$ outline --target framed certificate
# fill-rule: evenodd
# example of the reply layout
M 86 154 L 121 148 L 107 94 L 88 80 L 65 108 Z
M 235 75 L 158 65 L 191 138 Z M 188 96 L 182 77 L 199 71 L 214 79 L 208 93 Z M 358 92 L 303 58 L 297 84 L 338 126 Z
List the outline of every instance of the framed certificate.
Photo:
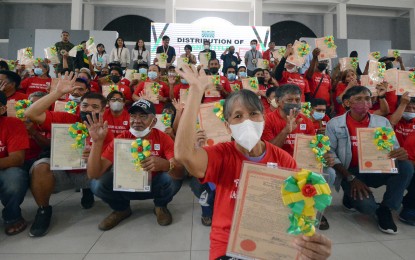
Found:
M 255 93 L 257 93 L 259 90 L 259 86 L 258 79 L 256 77 L 252 77 L 250 78 L 243 78 L 242 81 L 242 85 L 243 89 L 246 89 L 251 91 Z
M 227 250 L 227 256 L 234 257 L 241 259 L 261 259 L 265 260 L 274 259 L 295 259 L 297 255 L 297 251 L 291 244 L 294 237 L 286 232 L 290 224 L 288 217 L 290 213 L 289 207 L 284 206 L 281 196 L 281 188 L 286 178 L 295 174 L 291 171 L 277 168 L 270 168 L 265 165 L 254 164 L 244 161 L 238 187 L 238 193 L 233 218 Z
M 353 67 L 353 59 L 348 57 L 343 57 L 345 58 L 339 58 L 340 70 L 343 71 L 350 69 L 355 70 L 355 67 Z
M 369 61 L 369 66 L 368 75 L 370 80 L 372 80 L 373 84 L 377 84 L 383 82 L 384 76 L 384 71 L 386 71 L 386 68 L 382 68 L 383 64 L 376 61 Z
M 129 139 L 120 139 L 114 138 L 114 159 L 113 190 L 116 191 L 139 192 L 151 192 L 151 174 L 143 170 L 137 170 L 133 162 L 133 159 L 131 155 L 131 143 L 135 140 Z
M 326 60 L 334 58 L 337 58 L 336 46 L 334 43 L 334 38 L 330 36 L 326 36 L 328 37 L 324 37 L 315 39 L 315 43 L 316 47 L 320 49 L 320 53 L 318 57 L 318 60 Z
M 158 97 L 160 90 L 162 86 L 158 83 L 154 82 L 155 83 L 149 82 L 145 82 L 144 85 L 144 90 L 145 94 L 153 104 L 159 104 L 159 100 Z M 154 93 L 153 88 L 154 87 L 156 88 L 158 85 L 158 90 L 157 94 Z
M 60 100 L 56 101 L 55 102 L 54 107 L 54 111 L 57 112 L 65 112 L 65 106 L 67 102 L 63 101 L 58 101 Z
M 51 156 L 50 160 L 51 162 L 51 170 L 67 170 L 82 169 L 86 169 L 86 164 L 87 160 L 82 157 L 82 150 L 72 148 L 72 144 L 76 141 L 69 135 L 68 130 L 71 124 L 52 124 L 51 135 Z
M 409 96 L 411 97 L 415 97 L 415 84 L 410 78 L 410 71 L 398 71 L 398 87 L 396 91 L 397 96 L 398 95 L 402 95 L 406 92 L 409 92 Z
M 199 56 L 200 65 L 204 66 L 202 67 L 204 68 L 208 68 L 208 64 L 210 59 L 210 52 L 201 52 Z
M 7 106 L 7 117 L 16 117 L 16 111 L 15 107 L 16 103 L 16 100 L 8 100 L 7 103 L 6 108 Z
M 388 158 L 388 152 L 385 150 L 378 150 L 377 146 L 375 145 L 374 140 L 375 128 L 357 128 L 358 155 L 359 167 L 359 173 L 399 173 L 395 165 L 395 160 Z
M 156 115 L 157 121 L 154 127 L 155 128 L 163 132 L 165 132 L 166 128 L 167 127 L 163 124 L 161 118 L 162 120 L 162 114 L 158 114 Z
M 231 135 L 228 133 L 224 122 L 219 119 L 213 111 L 215 103 L 206 103 L 201 105 L 199 111 L 198 117 L 200 128 L 206 130 L 207 140 L 207 145 L 210 146 L 222 142 L 226 142 L 231 141 Z
M 298 169 L 299 168 L 306 169 L 312 171 L 312 172 L 321 173 L 323 172 L 323 165 L 317 160 L 315 155 L 310 147 L 310 142 L 313 140 L 314 136 L 312 135 L 308 135 L 296 134 L 294 146 L 294 151 L 293 158 L 296 160 Z
M 189 65 L 189 58 L 185 57 L 181 57 L 177 59 L 177 68 L 180 69 L 185 65 Z

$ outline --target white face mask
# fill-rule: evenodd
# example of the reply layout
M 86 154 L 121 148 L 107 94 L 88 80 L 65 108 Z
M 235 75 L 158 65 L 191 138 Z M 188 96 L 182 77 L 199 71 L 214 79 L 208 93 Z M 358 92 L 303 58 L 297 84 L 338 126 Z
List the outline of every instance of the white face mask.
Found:
M 81 97 L 75 97 L 70 94 L 69 97 L 70 100 L 76 102 L 76 103 L 80 103 L 81 101 Z
M 273 108 L 277 108 L 278 106 L 278 104 L 277 104 L 275 99 L 276 98 L 272 99 L 270 104 Z
M 204 45 L 204 49 L 207 50 L 211 49 L 210 48 L 210 45 Z
M 115 112 L 118 112 L 123 110 L 124 104 L 121 102 L 117 101 L 115 102 L 111 102 L 110 105 L 110 109 Z
M 234 124 L 236 125 L 229 124 L 229 126 L 232 132 L 232 136 L 238 144 L 245 148 L 246 149 L 250 152 L 260 139 L 262 135 L 264 127 L 264 121 L 260 122 L 255 122 L 251 120 L 248 119 L 243 122 L 239 124 Z
M 290 69 L 286 68 L 287 72 L 292 73 L 296 73 L 297 72 L 297 68 L 295 65 L 294 67 Z
M 131 126 L 129 130 L 131 134 L 132 134 L 137 138 L 142 138 L 146 136 L 150 133 L 152 129 L 151 130 L 151 126 L 153 122 L 153 120 L 148 127 L 142 131 L 138 131 L 134 129 Z

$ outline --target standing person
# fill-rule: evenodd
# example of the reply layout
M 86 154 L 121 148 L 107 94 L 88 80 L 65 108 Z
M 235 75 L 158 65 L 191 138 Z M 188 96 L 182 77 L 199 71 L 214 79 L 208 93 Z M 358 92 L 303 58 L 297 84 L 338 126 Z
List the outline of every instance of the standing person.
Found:
M 257 67 L 257 63 L 259 58 L 262 58 L 262 56 L 261 52 L 256 49 L 257 47 L 258 42 L 256 39 L 252 39 L 250 43 L 251 50 L 246 52 L 245 55 L 245 64 L 247 67 L 247 75 L 251 77 L 253 76 L 254 69 L 255 70 Z
M 167 56 L 167 60 L 166 69 L 163 69 L 163 70 L 162 74 L 166 74 L 165 73 L 169 67 L 173 64 L 176 58 L 176 53 L 174 47 L 170 46 L 169 47 L 170 38 L 166 35 L 162 37 L 162 41 L 163 43 L 162 45 L 157 47 L 156 51 L 156 55 L 157 54 L 165 53 Z M 155 65 L 156 63 L 157 65 L 158 60 L 156 57 L 154 60 Z
M 269 48 L 265 51 L 264 51 L 262 55 L 264 59 L 269 61 L 269 69 L 271 70 L 279 63 L 278 59 L 274 57 L 273 52 L 275 52 L 275 42 L 271 41 L 270 41 L 268 45 Z
M 226 72 L 229 67 L 233 67 L 236 71 L 238 69 L 238 65 L 241 63 L 241 59 L 238 52 L 235 52 L 235 47 L 233 46 L 228 47 L 221 56 L 220 59 L 223 60 L 223 66 L 222 70 L 223 74 L 226 74 Z M 235 53 L 236 55 L 236 56 L 234 55 Z
M 110 63 L 114 63 L 114 64 L 119 66 L 124 70 L 129 66 L 130 62 L 130 53 L 128 49 L 125 45 L 124 40 L 122 37 L 118 37 L 116 40 L 115 44 L 115 48 L 112 49 L 110 56 Z
M 146 49 L 145 44 L 143 39 L 138 39 L 140 40 L 137 40 L 136 44 L 133 50 L 132 51 L 133 69 L 138 70 L 140 64 L 147 64 L 149 67 L 151 59 L 150 58 L 150 51 Z
M 184 58 L 188 58 L 189 60 L 189 64 L 191 64 L 195 65 L 197 63 L 196 56 L 191 53 L 192 51 L 192 46 L 190 45 L 185 45 L 184 49 L 185 51 L 186 52 L 179 57 Z
M 54 65 L 56 75 L 57 77 L 58 73 L 62 73 L 64 68 L 64 60 L 66 64 L 67 62 L 67 69 L 70 71 L 74 71 L 74 62 L 73 58 L 69 56 L 69 51 L 75 46 L 69 40 L 70 34 L 66 31 L 62 31 L 61 36 L 61 41 L 56 43 L 55 44 L 55 45 L 60 63 L 56 65 Z
M 238 180 L 239 180 L 243 161 L 251 161 L 264 164 L 271 162 L 277 162 L 279 166 L 294 169 L 296 164 L 293 158 L 287 153 L 279 148 L 261 140 L 262 131 L 264 127 L 264 109 L 257 96 L 249 90 L 243 90 L 232 93 L 225 102 L 223 112 L 227 129 L 232 135 L 235 141 L 223 143 L 211 146 L 195 147 L 193 140 L 196 140 L 196 130 L 194 126 L 200 106 L 200 102 L 206 89 L 209 84 L 209 80 L 204 75 L 203 69 L 198 76 L 190 67 L 184 67 L 182 71 L 177 69 L 177 73 L 188 81 L 191 85 L 187 102 L 177 132 L 175 144 L 175 158 L 184 165 L 190 174 L 197 178 L 203 183 L 211 182 L 216 185 L 215 199 L 210 240 L 210 260 L 219 259 L 230 259 L 225 256 L 228 243 L 236 199 L 232 194 L 236 193 Z M 296 237 L 298 247 L 300 259 L 326 259 L 330 256 L 331 241 L 320 234 L 316 234 L 307 239 L 307 248 L 304 247 L 304 237 Z
M 97 46 L 97 53 L 92 56 L 92 62 L 95 71 L 101 71 L 103 67 L 104 68 L 108 67 L 109 61 L 109 55 L 106 53 L 105 46 L 101 43 L 100 42 Z
M 204 46 L 203 44 L 204 50 L 202 51 L 200 51 L 198 57 L 200 62 L 200 54 L 203 53 L 210 53 L 210 60 L 208 62 L 213 59 L 216 59 L 216 53 L 215 51 L 210 49 L 211 48 L 211 44 L 209 40 L 205 39 L 203 42 Z
M 25 94 L 30 95 L 31 93 L 38 92 L 38 91 L 47 93 L 49 91 L 51 83 L 51 79 L 49 73 L 49 64 L 44 62 L 40 62 L 35 68 L 34 71 L 35 76 L 33 77 L 27 78 L 21 82 L 21 89 Z

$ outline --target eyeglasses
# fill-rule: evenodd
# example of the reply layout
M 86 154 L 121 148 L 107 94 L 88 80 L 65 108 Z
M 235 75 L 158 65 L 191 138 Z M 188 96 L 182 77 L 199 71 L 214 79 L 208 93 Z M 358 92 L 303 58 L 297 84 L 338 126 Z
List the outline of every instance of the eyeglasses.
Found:
M 124 99 L 122 98 L 112 98 L 108 101 L 113 102 L 118 102 L 116 101 L 120 102 L 124 102 Z
M 133 121 L 143 120 L 147 120 L 149 116 L 148 114 L 130 114 L 130 119 Z

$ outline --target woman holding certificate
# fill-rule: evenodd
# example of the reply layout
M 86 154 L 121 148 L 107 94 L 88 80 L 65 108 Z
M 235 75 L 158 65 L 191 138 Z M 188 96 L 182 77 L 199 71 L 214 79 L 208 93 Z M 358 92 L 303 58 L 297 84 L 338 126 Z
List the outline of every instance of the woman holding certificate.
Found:
M 201 182 L 213 182 L 216 186 L 214 213 L 210 239 L 210 259 L 230 259 L 225 257 L 235 205 L 235 201 L 243 161 L 251 161 L 264 164 L 271 162 L 278 163 L 279 167 L 296 168 L 296 163 L 288 153 L 269 143 L 260 140 L 264 126 L 264 109 L 256 94 L 248 90 L 243 90 L 230 94 L 224 105 L 223 114 L 228 131 L 236 141 L 200 148 L 196 148 L 191 140 L 196 140 L 196 130 L 194 126 L 200 106 L 200 102 L 206 89 L 210 83 L 210 78 L 205 76 L 204 71 L 200 70 L 200 76 L 189 67 L 185 66 L 183 70 L 176 70 L 180 75 L 189 82 L 190 86 L 188 101 L 182 116 L 176 137 L 175 148 L 175 158 L 184 165 L 190 174 L 200 179 Z M 308 238 L 298 237 L 295 241 L 295 246 L 299 251 L 300 259 L 327 259 L 331 250 L 331 242 L 323 236 L 318 234 Z

